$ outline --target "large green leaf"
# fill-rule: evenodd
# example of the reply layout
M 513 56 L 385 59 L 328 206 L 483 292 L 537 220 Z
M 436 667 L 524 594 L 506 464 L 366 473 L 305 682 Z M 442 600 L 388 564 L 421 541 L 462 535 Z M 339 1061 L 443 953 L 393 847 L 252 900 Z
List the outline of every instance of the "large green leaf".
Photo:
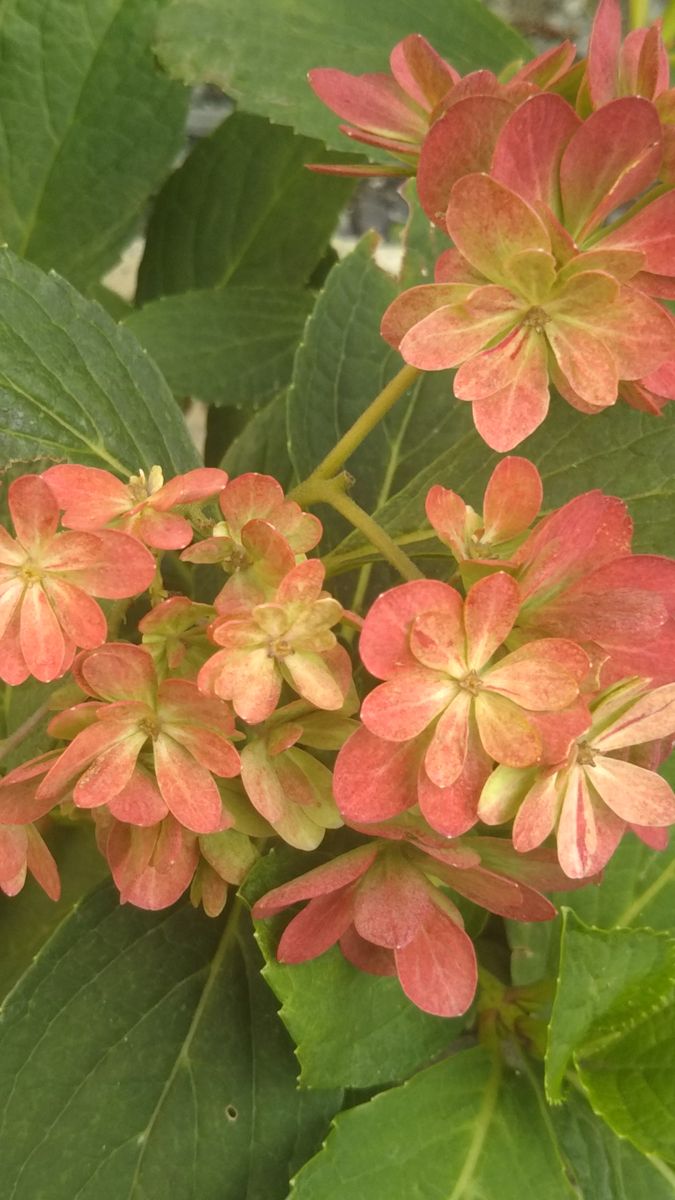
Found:
M 0 251 L 0 308 L 4 316 L 0 325 L 0 462 L 42 456 L 100 466 L 127 475 L 157 463 L 169 474 L 196 466 L 198 459 L 173 396 L 156 367 L 128 331 L 120 327 L 96 304 L 86 300 L 65 281 L 15 257 L 10 251 Z
M 237 99 L 245 110 L 262 114 L 335 146 L 347 143 L 338 133 L 338 119 L 319 102 L 308 86 L 305 73 L 315 66 L 333 66 L 355 73 L 386 70 L 389 52 L 396 42 L 410 33 L 420 32 L 462 72 L 484 67 L 499 69 L 517 57 L 528 57 L 528 45 L 475 0 L 417 0 L 413 7 L 405 0 L 273 0 L 173 0 L 160 22 L 157 52 L 168 70 L 186 82 L 214 82 Z
M 171 293 L 230 285 L 273 288 L 305 285 L 323 254 L 353 182 L 310 173 L 303 164 L 327 158 L 323 146 L 260 118 L 237 112 L 222 123 L 211 136 L 199 142 L 179 170 L 170 177 L 157 200 L 148 228 L 146 247 L 139 274 L 138 297 L 142 302 Z
M 308 290 L 234 286 L 221 289 L 206 289 L 158 299 L 133 312 L 125 323 L 159 366 L 176 397 L 194 396 L 210 404 L 252 408 L 262 407 L 287 387 L 291 377 L 294 354 L 314 298 Z
M 409 1200 L 414 1196 L 426 1200 L 519 1200 L 525 1195 L 548 1200 L 568 1200 L 578 1194 L 568 1182 L 550 1122 L 537 1090 L 527 1077 L 499 1070 L 485 1049 L 475 1048 L 456 1054 L 364 1104 L 339 1115 L 323 1149 L 297 1175 L 288 1200 L 344 1200 L 345 1195 L 365 1200 Z
M 565 910 L 557 989 L 550 1023 L 546 1059 L 546 1085 L 549 1099 L 560 1100 L 564 1073 L 572 1058 L 597 1053 L 618 1034 L 640 1026 L 669 1002 L 675 991 L 675 941 L 665 934 L 645 929 L 619 929 L 605 931 L 589 927 L 579 920 L 571 910 Z
M 171 1194 L 186 1200 L 283 1200 L 289 1174 L 316 1148 L 341 1097 L 337 1092 L 301 1093 L 295 1087 L 296 1063 L 267 986 L 259 979 L 259 960 L 246 918 L 240 926 L 237 914 L 214 922 L 184 904 L 167 912 L 149 913 L 122 906 L 110 886 L 91 895 L 58 930 L 5 1003 L 0 1030 L 0 1063 L 4 1194 L 14 1200 L 153 1200 Z
M 0 29 L 0 129 L 0 237 L 16 251 L 45 268 L 54 268 L 82 287 L 94 281 L 114 262 L 148 198 L 161 181 L 181 144 L 188 94 L 158 70 L 150 48 L 157 17 L 166 0 L 11 0 L 3 5 Z

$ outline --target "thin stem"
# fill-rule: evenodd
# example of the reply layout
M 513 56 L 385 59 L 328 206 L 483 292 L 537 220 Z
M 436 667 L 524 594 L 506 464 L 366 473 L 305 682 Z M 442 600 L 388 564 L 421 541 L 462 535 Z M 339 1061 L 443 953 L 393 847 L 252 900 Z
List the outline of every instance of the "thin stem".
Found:
M 6 757 L 32 733 L 49 710 L 49 703 L 45 702 L 40 706 L 11 734 L 0 742 L 0 761 Z
M 306 482 L 333 477 L 411 385 L 420 373 L 417 368 L 405 365 L 375 398 L 311 474 Z M 301 483 L 291 494 L 292 498 L 299 502 L 298 495 L 305 485 Z

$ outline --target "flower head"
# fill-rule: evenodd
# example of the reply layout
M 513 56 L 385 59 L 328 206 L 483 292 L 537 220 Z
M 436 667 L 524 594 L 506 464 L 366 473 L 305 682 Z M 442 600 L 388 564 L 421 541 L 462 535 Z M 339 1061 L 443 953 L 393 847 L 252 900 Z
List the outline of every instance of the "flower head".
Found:
M 16 535 L 14 539 L 0 526 L 0 678 L 13 685 L 21 683 L 30 675 L 46 683 L 64 674 L 71 664 L 77 647 L 92 649 L 105 641 L 108 627 L 103 612 L 92 596 L 112 599 L 129 597 L 146 589 L 154 576 L 155 564 L 151 554 L 134 538 L 122 532 L 106 531 L 95 533 L 57 532 L 59 512 L 57 498 L 43 476 L 25 475 L 13 481 L 8 488 L 8 502 Z
M 541 478 L 535 466 L 527 459 L 513 456 L 502 459 L 495 468 L 485 490 L 482 515 L 478 514 L 454 492 L 439 485 L 433 486 L 428 493 L 425 504 L 427 516 L 437 535 L 450 548 L 459 565 L 470 562 L 495 566 L 500 562 L 509 566 L 509 556 L 516 548 L 540 511 L 543 493 Z

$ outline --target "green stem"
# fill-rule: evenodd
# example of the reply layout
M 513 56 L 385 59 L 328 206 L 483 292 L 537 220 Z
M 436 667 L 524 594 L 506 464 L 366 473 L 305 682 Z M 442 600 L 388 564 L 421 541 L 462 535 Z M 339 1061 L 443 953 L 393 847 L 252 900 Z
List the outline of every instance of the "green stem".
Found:
M 417 368 L 405 365 L 375 398 L 312 473 L 306 482 L 333 477 L 411 385 L 420 373 Z M 306 485 L 302 483 L 290 493 L 292 498 L 301 503 L 298 499 L 298 494 Z
M 649 5 L 648 0 L 629 0 L 629 18 L 631 30 L 635 30 L 643 27 L 648 23 L 649 15 Z
M 0 761 L 6 757 L 32 733 L 49 710 L 49 705 L 47 701 L 34 711 L 15 731 L 0 742 Z

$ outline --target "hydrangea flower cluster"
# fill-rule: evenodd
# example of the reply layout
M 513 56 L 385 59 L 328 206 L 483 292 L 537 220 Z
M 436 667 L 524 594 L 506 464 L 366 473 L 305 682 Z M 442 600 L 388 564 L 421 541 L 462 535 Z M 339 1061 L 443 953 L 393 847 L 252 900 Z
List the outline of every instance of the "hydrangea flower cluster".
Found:
M 625 834 L 663 850 L 675 818 L 675 795 L 658 770 L 675 742 L 675 561 L 632 551 L 632 521 L 623 501 L 593 489 L 546 513 L 540 472 L 526 458 L 504 457 L 491 473 L 480 512 L 440 482 L 426 494 L 427 519 L 440 545 L 438 578 L 427 578 L 345 492 L 347 477 L 332 475 L 383 413 L 379 397 L 315 472 L 288 497 L 271 476 L 200 468 L 165 482 L 159 466 L 124 481 L 97 467 L 60 463 L 12 481 L 7 494 L 12 529 L 0 529 L 0 679 L 9 684 L 65 682 L 47 700 L 52 749 L 11 769 L 0 782 L 0 890 L 14 896 L 30 871 L 50 897 L 59 896 L 59 874 L 43 836 L 51 820 L 90 821 L 123 902 L 160 910 L 186 893 L 216 916 L 274 837 L 306 853 L 322 846 L 320 863 L 256 900 L 252 916 L 263 921 L 300 902 L 278 941 L 281 962 L 304 962 L 337 945 L 349 963 L 374 975 L 395 975 L 411 1001 L 430 1013 L 456 1017 L 471 1007 L 477 984 L 477 958 L 465 921 L 472 906 L 509 919 L 544 922 L 556 914 L 545 894 L 596 881 Z M 412 34 L 391 52 L 391 73 L 356 77 L 325 67 L 310 74 L 315 92 L 347 121 L 349 137 L 395 156 L 392 173 L 417 174 L 420 203 L 452 241 L 437 263 L 436 282 L 404 291 L 383 315 L 382 334 L 414 369 L 456 368 L 455 394 L 472 404 L 477 431 L 494 450 L 509 451 L 545 419 L 551 384 L 581 412 L 592 414 L 621 398 L 653 415 L 675 394 L 675 324 L 663 301 L 675 297 L 675 109 L 659 27 L 634 32 L 622 44 L 618 0 L 601 0 L 584 62 L 567 42 L 502 79 L 485 70 L 462 77 L 420 37 Z M 407 580 L 377 595 L 364 614 L 351 613 L 325 588 L 328 564 L 318 555 L 322 524 L 296 501 L 333 504 Z M 211 582 L 190 595 L 168 589 L 206 564 Z
M 416 175 L 419 200 L 431 220 L 447 233 L 452 245 L 436 263 L 435 282 L 404 290 L 383 316 L 382 334 L 408 363 L 426 371 L 455 368 L 454 395 L 471 404 L 476 428 L 490 447 L 503 452 L 514 448 L 540 425 L 548 412 L 551 385 L 575 408 L 594 414 L 622 399 L 634 407 L 656 413 L 675 396 L 674 325 L 662 299 L 675 297 L 675 113 L 667 53 L 657 27 L 632 32 L 622 44 L 619 0 L 600 0 L 585 61 L 573 66 L 574 48 L 565 42 L 504 80 L 482 70 L 461 79 L 421 37 L 404 39 L 391 53 L 392 74 L 357 76 L 325 69 L 310 73 L 310 82 L 321 99 L 352 124 L 342 131 L 400 157 L 406 173 Z

